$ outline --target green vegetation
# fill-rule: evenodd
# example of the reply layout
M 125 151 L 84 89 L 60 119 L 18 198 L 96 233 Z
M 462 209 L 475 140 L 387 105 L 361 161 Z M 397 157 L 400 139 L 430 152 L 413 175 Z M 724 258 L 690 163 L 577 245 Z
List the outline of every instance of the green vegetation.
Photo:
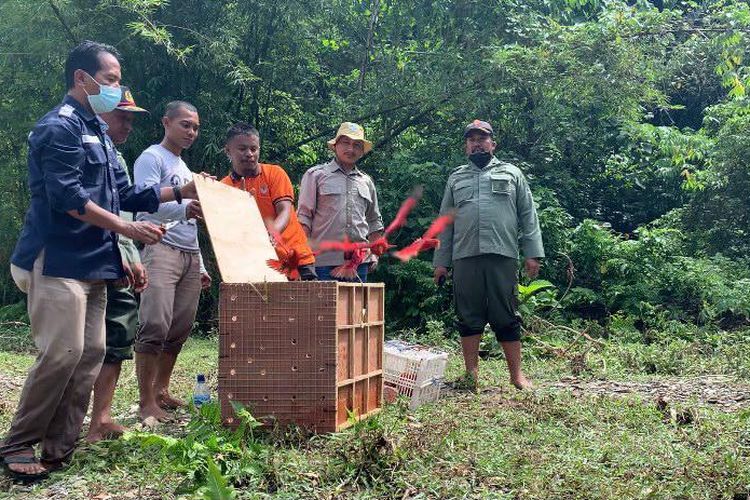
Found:
M 750 493 L 749 448 L 750 387 L 745 380 L 750 371 L 750 350 L 740 336 L 715 340 L 713 348 L 705 349 L 706 339 L 691 341 L 661 340 L 649 346 L 637 341 L 612 340 L 588 350 L 580 377 L 570 379 L 576 364 L 552 354 L 548 347 L 529 342 L 525 362 L 539 389 L 534 393 L 519 393 L 508 384 L 503 360 L 491 358 L 481 365 L 482 392 L 478 395 L 447 391 L 438 405 L 427 405 L 409 415 L 403 402 L 391 405 L 381 414 L 337 435 L 311 436 L 298 428 L 259 430 L 251 414 L 242 412 L 243 427 L 234 432 L 221 427 L 215 403 L 152 431 L 135 429 L 122 440 L 82 446 L 70 468 L 30 490 L 0 479 L 0 497 L 41 498 L 65 494 L 70 498 L 262 498 L 273 495 L 283 498 L 517 498 L 732 498 Z M 217 345 L 213 339 L 192 339 L 179 360 L 176 375 L 177 395 L 188 396 L 194 370 L 215 374 Z M 137 419 L 130 407 L 137 401 L 131 363 L 126 364 L 115 402 L 115 413 L 131 426 Z M 23 371 L 32 361 L 30 354 L 0 354 L 0 371 L 4 381 L 22 382 Z M 0 425 L 6 427 L 21 387 L 1 385 Z M 614 388 L 595 389 L 616 379 L 642 385 L 641 392 L 617 393 Z M 732 378 L 702 377 L 707 374 L 742 372 L 745 383 Z M 459 374 L 459 358 L 450 357 L 449 377 Z M 659 396 L 642 391 L 655 387 L 665 388 Z M 617 325 L 617 335 L 622 337 L 628 326 Z M 576 393 L 569 390 L 588 384 L 588 390 Z M 587 345 L 574 346 L 571 352 L 582 353 Z
M 395 239 L 400 246 L 416 238 L 436 212 L 448 172 L 463 161 L 460 136 L 463 125 L 475 116 L 490 120 L 498 131 L 500 156 L 518 164 L 530 179 L 540 211 L 547 254 L 541 276 L 562 291 L 572 288 L 554 309 L 567 321 L 583 317 L 606 323 L 609 314 L 622 313 L 647 324 L 666 318 L 699 325 L 712 323 L 727 328 L 747 324 L 748 203 L 750 148 L 750 101 L 745 94 L 750 74 L 746 65 L 750 12 L 747 2 L 534 0 L 461 1 L 330 0 L 278 1 L 54 0 L 39 3 L 9 0 L 0 4 L 0 83 L 4 91 L 0 106 L 0 190 L 4 193 L 0 221 L 0 256 L 9 257 L 29 198 L 25 182 L 25 137 L 35 121 L 64 94 L 61 72 L 67 49 L 85 37 L 115 44 L 124 54 L 123 79 L 153 116 L 139 120 L 123 152 L 130 162 L 162 133 L 157 118 L 166 102 L 179 97 L 194 102 L 201 112 L 202 136 L 186 157 L 191 168 L 224 175 L 229 167 L 221 151 L 223 131 L 236 120 L 252 121 L 262 132 L 264 160 L 282 163 L 296 182 L 307 168 L 329 157 L 324 143 L 343 119 L 363 122 L 376 148 L 361 164 L 376 180 L 384 217 L 391 218 L 413 184 L 425 185 L 425 197 L 407 227 Z M 375 278 L 389 286 L 388 319 L 392 331 L 411 328 L 423 333 L 429 320 L 450 325 L 450 286 L 438 291 L 429 279 L 430 267 L 426 260 L 400 265 L 386 259 Z M 198 322 L 206 333 L 215 325 L 218 284 L 203 298 Z M 22 300 L 4 268 L 0 270 L 0 304 L 14 304 Z M 203 241 L 210 269 L 217 274 L 208 240 Z
M 656 498 L 732 498 L 749 492 L 748 410 L 742 399 L 750 373 L 750 169 L 750 71 L 747 66 L 750 5 L 742 1 L 456 0 L 182 0 L 5 0 L 0 6 L 0 262 L 8 261 L 27 206 L 25 139 L 32 125 L 63 96 L 62 65 L 68 49 L 85 37 L 115 44 L 124 54 L 124 81 L 153 116 L 140 119 L 123 152 L 130 162 L 161 134 L 158 118 L 166 102 L 178 98 L 194 102 L 201 113 L 201 137 L 185 158 L 192 169 L 224 175 L 229 167 L 221 151 L 223 131 L 235 120 L 249 120 L 262 131 L 264 161 L 282 163 L 296 183 L 307 168 L 329 157 L 324 143 L 343 119 L 361 122 L 376 146 L 361 166 L 375 178 L 384 217 L 391 218 L 413 185 L 424 184 L 426 195 L 394 242 L 402 246 L 418 236 L 437 211 L 449 171 L 463 161 L 460 131 L 473 118 L 489 119 L 498 131 L 499 155 L 522 168 L 535 192 L 547 254 L 538 283 L 523 281 L 520 289 L 525 323 L 524 357 L 539 392 L 519 395 L 507 386 L 499 348 L 489 335 L 483 345 L 482 383 L 490 389 L 476 396 L 452 393 L 441 403 L 407 416 L 402 403 L 340 435 L 311 437 L 295 429 L 257 430 L 249 413 L 241 434 L 218 429 L 214 407 L 158 431 L 161 437 L 137 430 L 122 441 L 84 447 L 70 470 L 31 490 L 8 489 L 16 497 L 165 498 L 183 493 L 211 498 L 297 497 Z M 399 264 L 384 258 L 374 278 L 387 283 L 387 334 L 456 350 L 450 284 L 436 289 L 428 259 Z M 6 429 L 25 369 L 33 362 L 22 295 L 14 288 L 6 265 L 0 268 L 0 424 Z M 184 395 L 197 368 L 215 374 L 218 280 L 201 300 L 198 337 L 180 359 L 178 382 Z M 128 366 L 118 389 L 116 413 L 133 423 L 134 378 Z M 640 389 L 678 383 L 690 386 L 677 402 Z M 710 402 L 700 388 L 712 388 L 735 402 L 728 407 Z M 621 399 L 618 387 L 599 389 L 599 384 L 640 384 L 636 394 Z M 218 275 L 208 240 L 203 245 L 209 270 Z M 460 362 L 453 356 L 449 375 L 459 375 Z M 574 395 L 558 385 L 585 388 Z

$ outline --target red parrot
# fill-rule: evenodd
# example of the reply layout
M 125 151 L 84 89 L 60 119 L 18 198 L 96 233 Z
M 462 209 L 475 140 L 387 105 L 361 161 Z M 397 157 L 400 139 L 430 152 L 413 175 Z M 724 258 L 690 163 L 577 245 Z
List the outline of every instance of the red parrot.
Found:
M 336 278 L 350 280 L 355 280 L 358 278 L 357 269 L 363 262 L 367 256 L 368 252 L 366 247 L 362 247 L 356 249 L 351 252 L 351 257 L 342 264 L 331 270 L 330 275 Z
M 441 242 L 437 238 L 453 221 L 456 216 L 452 213 L 447 213 L 434 220 L 423 236 L 419 238 L 406 247 L 392 254 L 401 261 L 406 262 L 417 256 L 420 252 L 435 248 L 439 248 Z
M 408 215 L 413 209 L 421 198 L 423 193 L 423 186 L 417 186 L 409 197 L 403 202 L 394 219 L 385 230 L 383 235 L 369 245 L 372 253 L 379 257 L 386 253 L 392 246 L 386 238 L 396 230 L 404 226 L 406 223 Z
M 269 228 L 268 230 L 275 244 L 275 248 L 279 259 L 268 259 L 266 262 L 269 267 L 284 274 L 291 280 L 297 281 L 301 279 L 298 269 L 300 258 L 296 250 L 289 248 L 284 242 L 279 232 Z
M 366 242 L 351 242 L 347 236 L 343 241 L 323 241 L 318 244 L 315 255 L 322 253 L 334 251 L 339 251 L 347 253 L 362 249 L 367 248 L 371 245 Z

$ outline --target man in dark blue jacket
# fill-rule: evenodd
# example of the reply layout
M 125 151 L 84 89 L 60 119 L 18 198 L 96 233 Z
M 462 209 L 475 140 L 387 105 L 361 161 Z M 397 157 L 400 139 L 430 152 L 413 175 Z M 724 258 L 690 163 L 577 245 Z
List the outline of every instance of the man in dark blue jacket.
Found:
M 29 371 L 13 422 L 0 448 L 5 468 L 16 479 L 27 481 L 45 477 L 48 471 L 62 467 L 72 454 L 87 408 L 93 383 L 101 366 L 105 349 L 104 317 L 106 298 L 106 281 L 124 278 L 121 253 L 118 248 L 118 233 L 149 245 L 159 242 L 164 231 L 152 223 L 126 221 L 117 216 L 120 211 L 156 211 L 160 201 L 195 197 L 194 183 L 175 190 L 129 185 L 126 173 L 117 161 L 115 149 L 98 114 L 112 111 L 121 98 L 119 53 L 112 47 L 87 40 L 72 50 L 66 61 L 65 76 L 68 91 L 64 100 L 37 123 L 29 136 L 28 166 L 31 201 L 22 231 L 11 259 L 11 272 L 18 286 L 27 294 L 32 336 L 39 351 L 36 361 Z M 32 446 L 41 442 L 41 461 L 36 459 Z

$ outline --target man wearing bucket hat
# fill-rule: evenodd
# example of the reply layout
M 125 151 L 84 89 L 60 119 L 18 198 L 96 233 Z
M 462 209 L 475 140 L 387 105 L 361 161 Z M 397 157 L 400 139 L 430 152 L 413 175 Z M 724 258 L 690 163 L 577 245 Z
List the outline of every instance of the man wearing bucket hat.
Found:
M 137 326 L 137 304 L 135 293 L 140 293 L 147 285 L 147 273 L 141 262 L 139 253 L 133 241 L 129 238 L 120 236 L 118 244 L 126 274 L 126 280 L 107 283 L 107 298 L 105 316 L 106 340 L 106 350 L 103 364 L 93 388 L 93 403 L 90 427 L 86 439 L 91 443 L 107 438 L 119 437 L 125 429 L 113 421 L 111 415 L 111 405 L 123 360 L 132 359 L 132 347 Z M 149 113 L 144 109 L 137 106 L 129 88 L 122 85 L 122 98 L 113 111 L 100 115 L 108 127 L 106 133 L 112 140 L 116 147 L 125 143 L 132 129 L 136 115 Z M 130 175 L 126 161 L 119 150 L 115 150 L 120 166 L 124 169 L 130 183 Z M 127 221 L 133 221 L 131 212 L 121 212 L 120 217 Z
M 339 128 L 335 137 L 328 142 L 329 148 L 334 152 L 335 158 L 327 163 L 312 167 L 303 176 L 300 186 L 298 209 L 298 218 L 313 247 L 323 241 L 342 241 L 347 239 L 353 242 L 373 241 L 381 236 L 384 227 L 378 204 L 376 189 L 372 178 L 356 166 L 357 161 L 372 149 L 372 144 L 365 139 L 364 130 L 360 125 L 345 121 Z M 319 255 L 316 259 L 316 271 L 320 280 L 331 280 L 331 269 L 344 263 L 347 258 L 343 252 L 330 252 Z M 377 258 L 370 254 L 357 269 L 358 280 L 366 281 L 368 270 L 375 266 Z
M 499 160 L 493 155 L 496 147 L 493 128 L 487 121 L 475 120 L 465 127 L 463 139 L 468 163 L 455 169 L 449 176 L 441 206 L 441 213 L 455 211 L 455 223 L 441 235 L 441 245 L 434 253 L 435 281 L 440 284 L 447 275 L 449 266 L 453 268 L 453 286 L 458 328 L 461 337 L 466 373 L 461 382 L 476 391 L 478 375 L 478 351 L 484 327 L 489 323 L 503 349 L 513 385 L 522 390 L 533 387 L 521 371 L 520 317 L 516 310 L 516 304 L 519 240 L 525 259 L 526 274 L 532 279 L 538 274 L 539 260 L 544 254 L 540 228 L 530 188 L 522 172 L 514 165 Z

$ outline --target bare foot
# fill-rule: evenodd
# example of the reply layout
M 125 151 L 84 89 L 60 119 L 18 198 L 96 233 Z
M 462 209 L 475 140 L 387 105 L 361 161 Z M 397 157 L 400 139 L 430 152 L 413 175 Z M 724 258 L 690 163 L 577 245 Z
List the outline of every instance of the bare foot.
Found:
M 139 410 L 139 414 L 142 421 L 144 421 L 150 417 L 160 422 L 164 422 L 170 420 L 171 416 L 165 411 L 156 404 L 150 404 L 145 406 L 141 406 Z
M 123 426 L 111 421 L 98 424 L 92 424 L 86 437 L 87 442 L 92 443 L 107 439 L 118 439 L 127 429 Z
M 183 401 L 173 397 L 167 392 L 161 393 L 157 396 L 158 403 L 161 408 L 169 410 L 173 410 L 181 407 L 185 407 L 186 403 Z
M 11 471 L 17 474 L 24 475 L 34 476 L 47 473 L 47 469 L 40 463 L 35 460 L 31 461 L 34 457 L 33 453 L 17 453 L 4 456 L 5 466 Z M 20 463 L 14 462 L 13 458 L 17 459 L 21 458 L 30 460 L 30 463 Z
M 517 379 L 511 379 L 511 383 L 519 390 L 530 390 L 535 389 L 533 385 L 524 375 L 520 375 Z

